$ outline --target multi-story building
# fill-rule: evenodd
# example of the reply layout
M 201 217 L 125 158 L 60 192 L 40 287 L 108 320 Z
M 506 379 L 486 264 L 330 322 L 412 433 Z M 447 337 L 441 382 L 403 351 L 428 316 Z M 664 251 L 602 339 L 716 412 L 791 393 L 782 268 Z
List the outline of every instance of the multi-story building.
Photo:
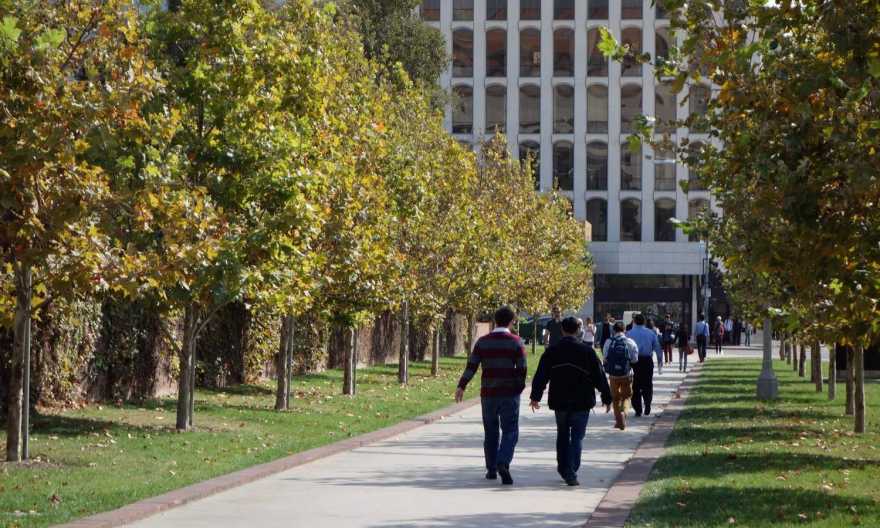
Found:
M 709 85 L 692 84 L 676 95 L 668 83 L 656 81 L 652 67 L 632 61 L 608 61 L 599 50 L 600 28 L 607 27 L 617 40 L 653 57 L 664 57 L 673 37 L 666 12 L 650 0 L 425 0 L 420 7 L 421 18 L 444 33 L 452 63 L 440 82 L 455 96 L 446 116 L 447 127 L 460 141 L 479 147 L 479 142 L 498 131 L 506 134 L 514 155 L 535 160 L 536 187 L 541 190 L 557 189 L 571 199 L 575 216 L 592 224 L 591 252 L 595 261 L 594 297 L 585 303 L 584 314 L 600 318 L 607 312 L 619 318 L 628 309 L 661 315 L 669 312 L 678 320 L 695 320 L 706 266 L 706 247 L 671 224 L 671 218 L 686 218 L 709 205 L 710 197 L 685 166 L 668 153 L 651 151 L 647 144 L 636 154 L 627 145 L 637 115 L 656 116 L 661 131 L 669 131 L 677 141 L 687 137 L 693 146 L 709 138 L 686 128 L 664 130 L 663 122 L 685 119 L 690 112 L 704 112 L 711 92 Z M 687 193 L 680 186 L 681 181 L 689 181 Z

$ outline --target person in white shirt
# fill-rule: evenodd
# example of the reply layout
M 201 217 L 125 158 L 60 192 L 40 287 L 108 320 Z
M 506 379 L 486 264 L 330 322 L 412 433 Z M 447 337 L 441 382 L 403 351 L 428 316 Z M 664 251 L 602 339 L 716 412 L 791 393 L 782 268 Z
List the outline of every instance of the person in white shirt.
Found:
M 582 333 L 581 338 L 584 343 L 591 347 L 594 347 L 596 336 L 597 329 L 591 318 L 587 318 L 585 322 L 582 326 Z

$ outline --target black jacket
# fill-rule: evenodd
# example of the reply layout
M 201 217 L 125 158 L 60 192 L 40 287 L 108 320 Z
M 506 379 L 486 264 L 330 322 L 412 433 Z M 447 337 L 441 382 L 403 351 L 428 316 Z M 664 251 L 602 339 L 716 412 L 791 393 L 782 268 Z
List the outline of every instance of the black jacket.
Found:
M 574 337 L 565 336 L 556 345 L 548 348 L 541 357 L 537 370 L 532 383 L 531 400 L 540 401 L 547 383 L 550 382 L 549 397 L 549 406 L 552 410 L 569 411 L 588 411 L 596 405 L 595 391 L 599 389 L 603 404 L 610 404 L 612 399 L 607 379 L 595 351 Z

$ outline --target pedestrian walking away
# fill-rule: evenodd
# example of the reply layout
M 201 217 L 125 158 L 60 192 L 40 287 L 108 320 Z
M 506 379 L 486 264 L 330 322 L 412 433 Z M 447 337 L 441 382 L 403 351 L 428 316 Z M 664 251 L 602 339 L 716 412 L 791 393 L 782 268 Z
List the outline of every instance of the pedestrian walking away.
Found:
M 698 350 L 699 363 L 704 363 L 707 353 L 707 347 L 710 335 L 709 324 L 705 321 L 705 317 L 703 314 L 699 314 L 694 333 Z
M 673 321 L 671 315 L 667 314 L 661 330 L 661 344 L 663 348 L 664 358 L 664 363 L 671 364 L 673 360 L 673 347 L 676 341 L 676 329 Z
M 690 344 L 687 328 L 687 323 L 684 319 L 680 325 L 679 324 L 678 330 L 675 335 L 677 342 L 679 357 L 679 372 L 687 372 L 688 361 L 688 357 L 692 350 Z
M 568 486 L 578 486 L 577 473 L 581 463 L 582 444 L 588 422 L 590 410 L 596 405 L 595 395 L 596 389 L 600 392 L 605 411 L 609 413 L 612 400 L 611 391 L 594 349 L 577 338 L 581 330 L 576 317 L 566 317 L 562 322 L 563 336 L 557 344 L 549 347 L 541 357 L 532 384 L 530 403 L 533 412 L 539 409 L 544 390 L 549 382 L 548 406 L 555 414 L 557 429 L 556 451 L 557 455 L 557 471 Z
M 505 306 L 497 310 L 494 315 L 495 329 L 477 341 L 471 353 L 455 394 L 455 402 L 461 402 L 468 383 L 474 376 L 478 368 L 482 367 L 480 391 L 484 432 L 484 450 L 487 479 L 495 480 L 500 474 L 503 484 L 513 484 L 510 468 L 518 438 L 519 430 L 518 424 L 520 396 L 525 387 L 527 368 L 525 347 L 519 337 L 510 332 L 516 318 L 512 309 Z
M 662 352 L 656 332 L 645 327 L 646 319 L 644 315 L 640 313 L 635 315 L 632 328 L 626 335 L 636 343 L 638 350 L 638 360 L 633 367 L 634 374 L 632 404 L 637 417 L 650 414 L 653 394 L 653 386 L 654 364 L 652 354 L 656 354 L 658 373 L 662 373 L 663 358 Z
M 714 329 L 714 333 L 713 337 L 715 346 L 715 355 L 722 355 L 723 351 L 722 347 L 725 334 L 725 326 L 722 320 L 721 316 L 717 316 L 715 325 Z
M 554 345 L 562 338 L 561 321 L 561 310 L 555 306 L 552 309 L 552 318 L 547 323 L 543 332 L 543 342 L 546 348 L 547 347 Z
M 626 336 L 624 322 L 616 322 L 613 327 L 614 336 L 606 342 L 603 348 L 603 360 L 605 371 L 608 375 L 615 418 L 615 427 L 623 431 L 626 426 L 626 402 L 632 397 L 633 389 L 633 372 L 632 365 L 638 361 L 638 347 L 634 341 Z
M 745 337 L 744 338 L 745 342 L 745 346 L 751 346 L 751 336 L 753 332 L 754 328 L 750 322 L 746 322 L 744 330 Z

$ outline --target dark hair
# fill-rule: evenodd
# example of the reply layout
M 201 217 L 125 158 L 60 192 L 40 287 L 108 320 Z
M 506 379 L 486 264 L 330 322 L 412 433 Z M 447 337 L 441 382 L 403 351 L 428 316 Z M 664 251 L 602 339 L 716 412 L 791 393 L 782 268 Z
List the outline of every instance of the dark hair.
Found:
M 572 335 L 576 334 L 579 330 L 581 326 L 580 322 L 574 316 L 570 316 L 565 318 L 561 321 L 561 326 L 564 333 Z
M 698 321 L 702 321 L 705 320 L 705 317 L 701 312 L 698 316 Z
M 623 322 L 622 321 L 618 321 L 614 323 L 613 328 L 614 332 L 617 333 L 621 333 L 625 332 L 625 326 Z
M 494 319 L 496 326 L 501 327 L 506 327 L 513 321 L 516 316 L 513 310 L 508 306 L 503 306 L 497 310 L 494 315 Z
M 652 318 L 648 318 L 647 320 L 646 327 L 650 329 L 654 329 L 655 327 L 654 319 Z
M 646 324 L 646 319 L 644 315 L 640 313 L 636 314 L 635 313 L 633 320 L 634 324 L 642 326 Z

